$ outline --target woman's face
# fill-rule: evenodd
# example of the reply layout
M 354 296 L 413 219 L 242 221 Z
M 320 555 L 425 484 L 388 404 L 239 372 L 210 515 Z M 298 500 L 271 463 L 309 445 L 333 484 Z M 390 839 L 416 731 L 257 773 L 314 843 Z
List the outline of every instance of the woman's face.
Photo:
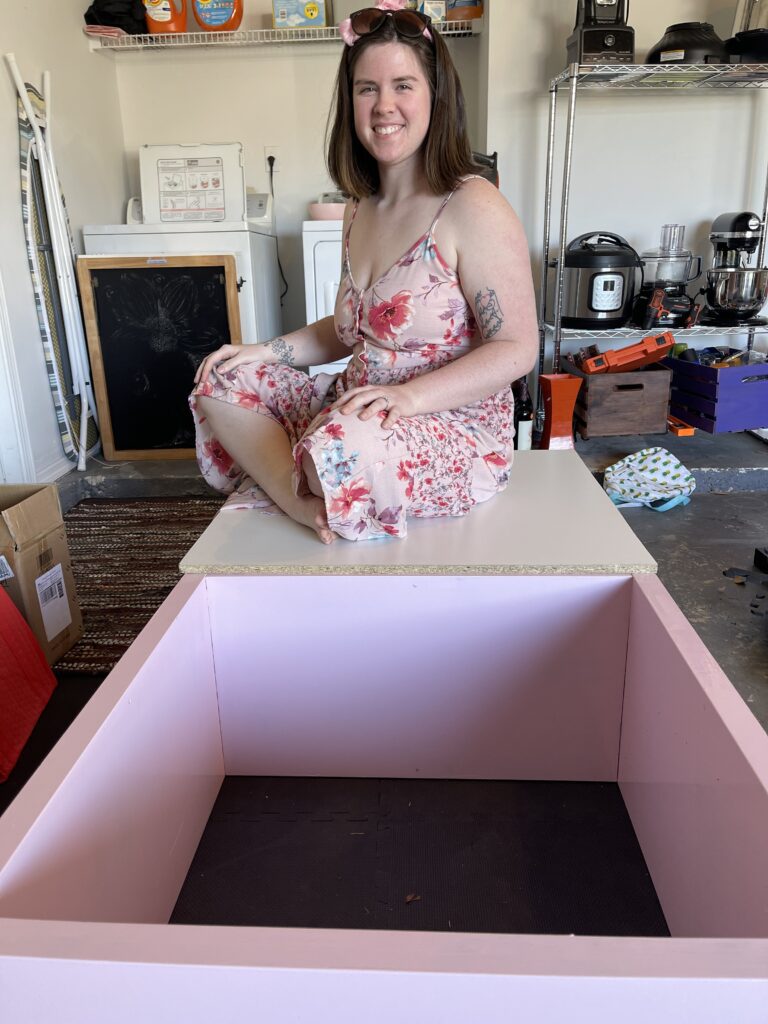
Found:
M 429 84 L 418 57 L 412 47 L 393 41 L 368 46 L 356 63 L 352 87 L 355 129 L 359 140 L 381 166 L 394 166 L 420 158 L 420 152 L 429 127 L 431 107 L 431 93 Z

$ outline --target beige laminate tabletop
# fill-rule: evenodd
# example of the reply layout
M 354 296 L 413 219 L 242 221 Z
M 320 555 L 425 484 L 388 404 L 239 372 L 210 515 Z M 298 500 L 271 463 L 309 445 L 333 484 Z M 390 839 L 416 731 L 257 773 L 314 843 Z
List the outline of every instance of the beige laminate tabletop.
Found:
M 222 509 L 180 563 L 181 572 L 211 575 L 422 574 L 443 575 L 472 574 L 628 574 L 656 572 L 658 566 L 598 484 L 575 450 L 517 452 L 506 491 L 461 518 L 409 519 L 407 538 L 354 542 L 339 539 L 326 547 L 308 530 L 284 516 L 266 515 L 255 510 Z

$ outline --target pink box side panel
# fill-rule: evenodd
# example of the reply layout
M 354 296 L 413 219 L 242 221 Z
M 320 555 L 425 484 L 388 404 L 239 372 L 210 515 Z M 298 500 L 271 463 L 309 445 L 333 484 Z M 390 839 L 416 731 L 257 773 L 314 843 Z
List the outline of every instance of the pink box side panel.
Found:
M 298 580 L 275 577 L 217 577 L 208 579 L 226 769 L 228 774 L 596 780 L 616 780 L 631 579 L 620 577 L 314 577 Z
M 0 915 L 7 917 L 138 922 L 167 922 L 223 778 L 223 764 L 205 585 L 181 582 L 98 691 L 95 708 L 87 707 L 37 773 L 0 822 L 0 849 L 14 850 L 0 859 Z M 43 802 L 52 780 L 65 775 L 62 782 Z M 25 821 L 35 804 L 40 811 L 33 822 Z
M 314 1021 L 338 1024 L 389 1024 L 393 1021 L 422 1021 L 458 1024 L 479 1020 L 487 1024 L 529 1024 L 565 1020 L 585 1024 L 679 1024 L 694 1020 L 699 1024 L 764 1024 L 768 982 L 754 967 L 768 952 L 766 943 L 736 943 L 729 947 L 671 940 L 625 940 L 532 936 L 415 935 L 399 933 L 319 932 L 275 930 L 274 942 L 261 930 L 212 929 L 207 951 L 212 962 L 196 961 L 191 951 L 171 963 L 158 962 L 152 939 L 139 943 L 145 928 L 125 936 L 116 961 L 108 954 L 101 959 L 3 958 L 0 940 L 0 984 L 5 1009 L 15 1024 L 64 1020 L 87 1024 L 133 1024 L 137 1021 L 178 1021 L 205 1024 L 222 1019 L 223 1006 L 227 1020 L 256 1020 L 279 1024 Z M 181 948 L 204 929 L 161 929 L 175 932 L 174 944 Z M 254 931 L 264 953 L 259 966 L 251 966 Z
M 768 937 L 768 738 L 658 579 L 635 578 L 631 614 L 619 776 L 621 790 L 673 936 L 733 936 Z

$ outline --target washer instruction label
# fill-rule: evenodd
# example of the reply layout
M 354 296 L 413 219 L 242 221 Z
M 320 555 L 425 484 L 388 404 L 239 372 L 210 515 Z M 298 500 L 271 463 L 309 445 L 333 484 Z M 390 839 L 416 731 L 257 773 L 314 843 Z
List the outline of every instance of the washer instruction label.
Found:
M 223 173 L 223 159 L 215 157 L 209 158 L 163 159 L 157 160 L 157 169 L 160 206 L 160 217 L 162 222 L 199 221 L 223 221 L 225 217 L 225 191 Z

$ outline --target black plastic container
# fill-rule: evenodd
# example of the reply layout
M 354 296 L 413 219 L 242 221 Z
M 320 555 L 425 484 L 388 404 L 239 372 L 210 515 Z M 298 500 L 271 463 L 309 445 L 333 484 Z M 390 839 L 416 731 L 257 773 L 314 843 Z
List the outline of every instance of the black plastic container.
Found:
M 649 52 L 646 58 L 646 64 L 695 64 L 728 62 L 727 51 L 724 41 L 715 33 L 712 23 L 703 22 L 676 23 L 667 28 L 663 37 Z

